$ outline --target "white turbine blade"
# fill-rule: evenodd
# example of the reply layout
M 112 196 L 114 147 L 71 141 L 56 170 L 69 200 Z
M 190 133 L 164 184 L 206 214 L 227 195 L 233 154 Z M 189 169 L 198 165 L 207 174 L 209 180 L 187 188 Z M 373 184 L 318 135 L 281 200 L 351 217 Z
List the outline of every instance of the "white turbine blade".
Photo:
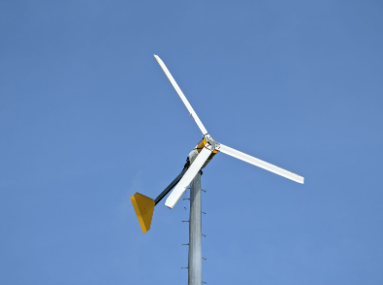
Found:
M 251 156 L 224 145 L 220 143 L 220 146 L 219 151 L 226 154 L 241 160 L 259 167 L 274 173 L 302 184 L 304 183 L 304 177 L 300 176 L 296 174 L 264 161 Z
M 165 203 L 166 206 L 172 209 L 185 191 L 194 178 L 203 166 L 211 154 L 210 146 L 206 145 L 198 155 L 184 175 L 171 193 L 167 199 Z
M 176 91 L 191 115 L 200 129 L 203 134 L 204 135 L 208 133 L 198 116 L 190 104 L 180 88 L 167 68 L 163 61 L 156 55 L 154 55 L 154 56 L 164 72 Z

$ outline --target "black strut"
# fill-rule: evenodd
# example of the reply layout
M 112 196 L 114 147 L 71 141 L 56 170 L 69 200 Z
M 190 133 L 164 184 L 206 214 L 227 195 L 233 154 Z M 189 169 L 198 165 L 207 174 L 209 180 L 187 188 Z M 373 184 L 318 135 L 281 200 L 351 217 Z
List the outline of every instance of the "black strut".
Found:
M 190 166 L 190 161 L 188 156 L 187 158 L 187 162 L 186 162 L 182 171 L 165 189 L 161 192 L 155 200 L 155 205 L 156 205 L 172 190 L 181 179 L 182 177 Z

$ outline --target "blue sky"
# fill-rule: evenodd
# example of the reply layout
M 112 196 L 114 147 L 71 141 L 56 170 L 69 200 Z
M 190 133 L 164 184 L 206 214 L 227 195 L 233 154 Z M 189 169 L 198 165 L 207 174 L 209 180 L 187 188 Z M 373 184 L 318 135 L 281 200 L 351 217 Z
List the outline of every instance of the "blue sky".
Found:
M 207 236 L 203 241 L 203 279 L 210 284 L 383 284 L 383 248 L 383 95 L 383 4 L 379 1 L 236 1 L 76 1 L 0 1 L 0 252 L 0 284 L 93 284 L 186 284 L 187 247 L 180 245 L 188 241 L 188 224 L 180 222 L 188 218 L 188 203 L 182 201 L 171 211 L 161 203 L 155 208 L 151 231 L 142 234 L 129 198 L 136 192 L 155 198 L 181 170 L 187 155 L 200 139 L 200 132 L 152 55 L 157 53 L 165 62 L 207 129 L 217 141 L 304 176 L 307 183 L 301 185 L 219 153 L 206 168 L 202 177 L 204 210 L 203 231 Z

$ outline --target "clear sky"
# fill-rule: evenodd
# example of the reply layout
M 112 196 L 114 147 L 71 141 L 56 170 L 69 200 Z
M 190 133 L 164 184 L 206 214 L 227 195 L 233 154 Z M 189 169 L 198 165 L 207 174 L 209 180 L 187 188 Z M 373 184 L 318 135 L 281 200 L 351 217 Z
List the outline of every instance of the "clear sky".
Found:
M 0 285 L 131 284 L 187 284 L 187 253 L 188 231 L 188 204 L 183 200 L 171 211 L 161 202 L 155 209 L 151 231 L 142 234 L 129 198 L 136 192 L 155 198 L 181 170 L 187 155 L 200 139 L 202 135 L 152 55 L 157 53 L 167 65 L 207 129 L 217 141 L 304 176 L 307 182 L 302 185 L 219 153 L 205 169 L 202 178 L 204 219 L 203 260 L 203 279 L 210 284 L 268 284 L 272 285 L 321 284 L 383 284 L 383 5 L 382 1 L 176 1 L 0 1 Z

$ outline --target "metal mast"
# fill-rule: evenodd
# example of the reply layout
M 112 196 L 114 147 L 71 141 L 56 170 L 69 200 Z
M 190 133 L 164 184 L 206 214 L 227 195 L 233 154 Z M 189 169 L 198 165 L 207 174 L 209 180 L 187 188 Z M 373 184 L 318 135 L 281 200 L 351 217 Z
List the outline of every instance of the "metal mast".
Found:
M 201 191 L 201 173 L 199 171 L 191 183 L 190 188 L 190 207 L 189 230 L 189 242 L 188 265 L 188 285 L 202 285 L 202 214 Z

